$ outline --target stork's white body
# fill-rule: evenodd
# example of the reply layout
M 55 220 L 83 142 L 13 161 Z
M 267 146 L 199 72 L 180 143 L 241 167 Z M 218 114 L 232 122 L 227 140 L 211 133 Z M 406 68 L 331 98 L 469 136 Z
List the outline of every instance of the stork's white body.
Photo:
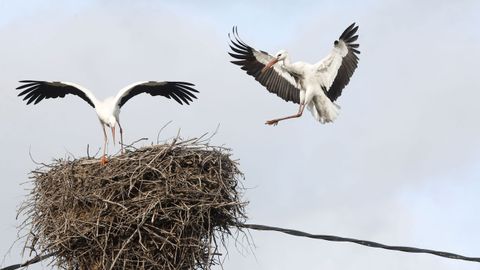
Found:
M 119 119 L 120 109 L 120 105 L 119 105 L 121 98 L 125 96 L 128 92 L 130 90 L 134 87 L 141 84 L 148 83 L 148 81 L 139 81 L 131 84 L 121 89 L 116 96 L 111 96 L 106 98 L 102 101 L 97 99 L 95 95 L 90 91 L 80 85 L 70 82 L 62 82 L 65 84 L 73 86 L 79 89 L 84 92 L 89 99 L 93 102 L 95 110 L 102 126 L 114 127 L 116 123 L 120 123 Z
M 97 103 L 95 107 L 95 110 L 99 119 L 101 123 L 105 125 L 109 125 L 112 121 L 119 122 L 119 118 L 120 110 L 118 103 L 114 97 L 109 97 L 102 101 L 97 101 Z
M 283 65 L 284 69 L 294 74 L 299 74 L 301 79 L 297 82 L 300 84 L 300 104 L 304 104 L 316 120 L 324 123 L 333 122 L 339 114 L 340 107 L 329 99 L 321 87 L 321 85 L 325 85 L 326 80 L 330 77 L 329 74 L 324 74 L 328 69 L 319 69 L 319 66 L 322 66 L 322 62 L 327 60 L 327 59 L 320 61 L 318 64 L 314 65 L 304 62 L 299 61 L 291 64 L 287 54 L 285 59 L 280 63 L 275 64 L 278 65 Z

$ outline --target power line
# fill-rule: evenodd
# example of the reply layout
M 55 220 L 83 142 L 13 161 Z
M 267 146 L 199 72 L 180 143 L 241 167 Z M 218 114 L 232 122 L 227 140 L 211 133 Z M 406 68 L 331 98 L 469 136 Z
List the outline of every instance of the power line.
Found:
M 304 237 L 329 241 L 342 242 L 349 242 L 354 243 L 365 246 L 390 250 L 413 253 L 426 253 L 438 256 L 447 258 L 467 261 L 480 262 L 480 257 L 470 257 L 448 252 L 425 249 L 418 248 L 405 246 L 393 246 L 382 244 L 376 242 L 351 238 L 342 237 L 330 235 L 316 235 L 296 230 L 276 227 L 264 225 L 252 224 L 236 224 L 240 227 L 256 230 L 263 231 L 276 231 L 295 236 Z
M 366 240 L 362 240 L 331 235 L 317 235 L 297 230 L 283 228 L 271 226 L 255 224 L 248 224 L 240 223 L 235 225 L 239 227 L 244 228 L 261 231 L 275 231 L 295 236 L 337 242 L 349 242 L 370 247 L 412 253 L 419 253 L 430 254 L 446 258 L 467 261 L 480 262 L 480 257 L 470 257 L 448 252 L 404 246 L 392 246 Z M 17 264 L 2 268 L 0 270 L 14 270 L 34 264 L 55 255 L 56 251 L 45 255 L 39 255 L 21 264 Z
M 46 259 L 56 254 L 56 252 L 52 252 L 44 255 L 38 255 L 31 259 L 23 263 L 19 264 L 12 265 L 4 268 L 1 268 L 0 270 L 13 270 L 28 266 L 36 263 Z

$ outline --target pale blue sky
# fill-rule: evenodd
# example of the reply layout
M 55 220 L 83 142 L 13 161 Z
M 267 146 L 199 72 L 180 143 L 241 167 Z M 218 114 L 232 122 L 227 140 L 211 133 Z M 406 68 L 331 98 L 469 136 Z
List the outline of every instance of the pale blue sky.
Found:
M 102 134 L 93 111 L 79 99 L 47 100 L 34 107 L 24 105 L 14 91 L 20 79 L 66 80 L 76 82 L 89 88 L 100 97 L 111 95 L 126 84 L 140 80 L 184 80 L 196 83 L 201 93 L 197 102 L 188 108 L 150 97 L 135 97 L 121 112 L 127 142 L 146 136 L 154 140 L 159 129 L 169 120 L 174 121 L 165 132 L 165 137 L 173 136 L 180 127 L 185 137 L 193 137 L 214 130 L 219 123 L 221 128 L 213 143 L 231 147 L 246 176 L 248 211 L 251 222 L 295 228 L 315 233 L 334 234 L 400 245 L 416 245 L 479 256 L 480 196 L 480 146 L 478 61 L 480 44 L 480 2 L 476 1 L 338 1 L 246 1 L 230 3 L 221 1 L 0 1 L 0 122 L 1 126 L 0 141 L 3 187 L 1 191 L 0 254 L 5 254 L 16 236 L 16 209 L 26 194 L 22 184 L 35 166 L 29 157 L 29 148 L 37 161 L 45 162 L 72 153 L 77 156 L 85 155 L 87 145 L 101 147 Z M 330 50 L 332 42 L 354 20 L 360 25 L 360 65 L 338 102 L 342 109 L 339 119 L 332 125 L 320 125 L 307 113 L 300 119 L 283 123 L 274 128 L 262 125 L 266 119 L 295 112 L 297 107 L 272 95 L 237 67 L 229 63 L 227 34 L 233 25 L 237 25 L 242 38 L 252 46 L 272 52 L 287 48 L 293 60 L 318 61 Z M 254 255 L 231 245 L 224 269 L 480 269 L 479 264 L 449 260 L 427 255 L 407 254 L 365 248 L 343 243 L 330 243 L 265 232 L 252 232 L 256 246 Z M 20 262 L 21 245 L 17 243 L 5 259 L 4 265 Z M 30 269 L 43 269 L 41 264 Z

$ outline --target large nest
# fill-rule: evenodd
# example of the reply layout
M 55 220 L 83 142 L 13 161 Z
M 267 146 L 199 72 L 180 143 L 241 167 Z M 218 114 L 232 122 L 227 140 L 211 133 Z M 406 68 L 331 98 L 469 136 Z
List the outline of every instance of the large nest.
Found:
M 26 217 L 24 228 L 30 232 L 25 245 L 39 254 L 55 253 L 53 264 L 66 269 L 206 269 L 219 261 L 218 246 L 224 243 L 225 237 L 231 234 L 230 228 L 245 221 L 244 207 L 246 203 L 241 201 L 239 179 L 242 175 L 235 162 L 230 159 L 228 149 L 209 146 L 197 141 L 174 142 L 142 148 L 110 159 L 106 166 L 101 165 L 98 161 L 86 158 L 73 160 L 57 160 L 52 164 L 33 172 L 33 189 L 21 211 Z

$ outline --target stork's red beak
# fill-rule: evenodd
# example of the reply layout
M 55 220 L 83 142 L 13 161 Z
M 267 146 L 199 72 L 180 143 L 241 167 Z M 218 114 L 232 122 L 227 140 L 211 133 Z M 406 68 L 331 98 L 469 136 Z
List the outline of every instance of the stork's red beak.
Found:
M 273 59 L 268 63 L 267 64 L 262 70 L 262 73 L 268 70 L 269 69 L 279 61 L 277 60 L 279 59 L 275 58 Z
M 116 141 L 115 138 L 115 126 L 111 127 L 113 142 L 115 146 Z

